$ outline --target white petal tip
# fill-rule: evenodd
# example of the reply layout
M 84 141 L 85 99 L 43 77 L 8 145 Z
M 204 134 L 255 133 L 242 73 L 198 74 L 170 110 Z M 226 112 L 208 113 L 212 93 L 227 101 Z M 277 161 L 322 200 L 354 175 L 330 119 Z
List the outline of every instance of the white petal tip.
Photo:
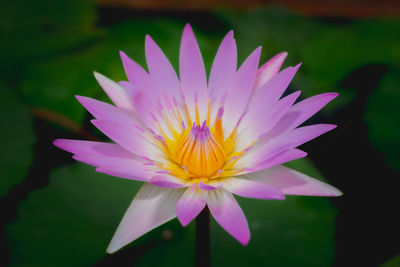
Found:
M 119 250 L 121 247 L 113 246 L 110 245 L 106 250 L 107 255 L 108 254 L 112 254 Z

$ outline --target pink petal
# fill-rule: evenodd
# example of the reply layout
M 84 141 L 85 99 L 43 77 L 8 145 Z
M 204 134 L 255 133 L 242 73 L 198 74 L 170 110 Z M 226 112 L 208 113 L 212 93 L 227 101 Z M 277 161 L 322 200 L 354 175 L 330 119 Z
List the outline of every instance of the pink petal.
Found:
M 145 134 L 144 130 L 132 124 L 127 125 L 123 125 L 116 123 L 112 121 L 100 120 L 92 120 L 91 122 L 101 131 L 111 139 L 126 149 L 135 154 L 141 156 L 149 156 L 151 152 L 150 147 L 150 142 Z
M 132 99 L 132 97 L 134 94 L 136 90 L 136 89 L 133 85 L 133 84 L 127 81 L 121 81 L 117 83 L 124 88 L 128 93 L 128 94 Z
M 197 185 L 199 189 L 206 191 L 209 191 L 217 189 L 222 187 L 222 184 L 220 183 L 210 183 L 206 184 L 202 181 Z
M 152 171 L 148 170 L 144 164 L 146 162 L 131 159 L 112 157 L 100 157 L 96 155 L 77 154 L 73 156 L 74 159 L 81 162 L 98 167 L 99 171 L 110 175 L 134 180 L 143 181 L 148 181 L 151 176 L 154 175 Z
M 270 168 L 296 159 L 302 158 L 307 156 L 307 153 L 301 150 L 297 149 L 289 149 L 263 161 L 256 165 L 253 164 L 251 168 L 246 168 L 243 165 L 243 169 L 244 167 L 245 169 L 245 173 L 260 171 L 264 169 Z
M 192 29 L 189 24 L 186 24 L 183 33 L 181 41 L 179 60 L 179 64 L 180 78 L 182 90 L 188 105 L 190 107 L 194 107 L 197 100 L 199 106 L 200 118 L 201 121 L 205 119 L 207 110 L 208 95 L 207 88 L 207 82 L 205 69 L 201 53 Z M 189 110 L 193 119 L 195 115 L 193 108 Z
M 272 77 L 272 78 L 258 89 L 251 99 L 249 104 L 250 108 L 258 99 L 264 99 L 264 106 L 270 106 L 274 104 L 282 95 L 290 83 L 297 71 L 301 65 L 301 63 L 294 67 L 288 67 Z
M 116 144 L 99 142 L 80 140 L 61 139 L 57 139 L 52 143 L 56 146 L 71 153 L 78 154 L 92 155 L 112 157 L 127 158 L 132 158 L 135 156 L 131 153 L 120 146 Z
M 103 120 L 108 120 L 116 122 L 122 124 L 127 124 L 138 123 L 138 121 L 130 114 L 114 106 L 104 102 L 94 99 L 88 97 L 80 96 L 75 96 L 78 100 L 96 119 Z
M 222 228 L 244 245 L 248 244 L 250 237 L 250 233 L 247 221 L 245 216 L 242 210 L 235 199 L 231 193 L 227 191 L 222 189 L 212 191 L 208 192 L 207 204 L 209 208 L 211 213 L 215 219 L 221 226 Z
M 261 67 L 259 69 L 257 73 L 254 85 L 254 89 L 256 90 L 268 81 L 276 74 L 278 73 L 282 65 L 288 54 L 287 52 L 281 52 L 273 57 L 268 61 Z
M 178 219 L 183 226 L 187 226 L 205 207 L 206 203 L 207 192 L 190 188 L 188 188 L 179 200 L 177 204 L 176 209 Z
M 284 132 L 293 129 L 297 127 L 317 112 L 328 103 L 339 95 L 336 93 L 324 93 L 306 99 L 293 105 L 287 112 L 285 116 L 281 119 L 271 131 L 268 135 L 269 139 Z
M 117 107 L 128 110 L 133 110 L 133 107 L 129 96 L 126 90 L 118 84 L 106 77 L 99 73 L 95 72 L 94 73 L 95 77 L 98 82 L 112 101 Z
M 102 173 L 112 176 L 120 178 L 123 178 L 131 180 L 141 181 L 148 182 L 152 174 L 149 171 L 141 169 L 138 169 L 134 170 L 138 173 L 133 173 L 133 172 L 120 169 L 118 166 L 114 167 L 102 166 L 96 168 L 96 171 Z M 144 171 L 142 172 L 139 171 Z
M 171 175 L 156 175 L 151 178 L 150 183 L 156 186 L 167 188 L 178 188 L 189 187 L 181 180 Z
M 219 99 L 229 88 L 231 80 L 236 72 L 237 64 L 237 52 L 235 39 L 233 37 L 233 31 L 229 31 L 227 35 L 224 38 L 219 47 L 215 57 L 211 68 L 208 86 L 210 91 L 211 96 L 215 98 L 215 99 L 218 104 Z
M 225 110 L 223 118 L 223 122 L 226 127 L 226 133 L 229 134 L 234 128 L 239 119 L 242 115 L 247 104 L 250 96 L 253 90 L 254 81 L 259 61 L 261 51 L 261 47 L 259 47 L 249 56 L 241 66 L 238 71 L 235 75 L 230 85 L 230 89 L 224 105 Z
M 54 145 L 69 152 L 74 153 L 74 159 L 100 168 L 96 169 L 114 176 L 135 180 L 146 181 L 152 176 L 152 172 L 146 169 L 144 165 L 144 161 L 120 146 L 116 144 L 87 141 L 62 139 L 54 140 Z
M 223 188 L 237 195 L 244 197 L 262 199 L 271 199 L 282 200 L 285 198 L 282 192 L 276 187 L 263 183 L 246 179 L 243 179 L 232 177 L 224 180 L 223 184 Z M 243 176 L 238 176 L 241 177 Z
M 265 100 L 257 96 L 257 91 L 253 99 L 258 99 L 251 104 L 251 105 L 248 113 L 244 117 L 239 128 L 241 132 L 244 132 L 246 138 L 241 138 L 244 142 L 238 144 L 238 150 L 241 150 L 247 147 L 250 143 L 259 138 L 264 134 L 274 127 L 278 121 L 282 118 L 287 111 L 292 105 L 298 97 L 300 95 L 300 91 L 296 91 L 298 92 L 293 93 L 277 102 L 274 106 L 265 106 Z M 259 115 L 262 114 L 262 117 Z
M 298 195 L 321 196 L 338 196 L 342 195 L 342 192 L 336 188 L 330 185 L 325 183 L 306 175 L 286 167 L 282 166 L 277 166 L 266 170 L 255 173 L 244 175 L 246 178 L 254 180 L 263 182 L 274 186 L 280 189 L 284 194 L 291 195 Z
M 107 249 L 107 253 L 113 253 L 129 243 L 155 228 L 176 217 L 176 206 L 178 201 L 183 194 L 183 190 L 177 189 L 176 190 L 157 187 L 148 184 L 144 184 L 133 200 L 125 214 L 112 240 Z
M 127 76 L 129 81 L 130 82 L 135 85 L 140 89 L 153 88 L 148 73 L 138 64 L 126 55 L 124 52 L 120 51 L 120 54 L 123 65 Z
M 254 147 L 245 153 L 237 162 L 237 166 L 247 166 L 247 168 L 256 168 L 261 163 L 273 157 L 286 150 L 294 148 L 307 142 L 337 127 L 336 125 L 326 124 L 316 124 L 314 125 L 306 126 L 295 129 L 287 132 L 272 139 L 264 138 L 254 145 Z
M 170 63 L 168 59 L 159 47 L 153 40 L 149 35 L 146 35 L 145 44 L 145 50 L 146 60 L 149 71 L 150 77 L 155 85 L 159 91 L 167 94 L 171 97 L 178 98 L 180 95 L 178 90 L 180 85 L 177 75 L 174 69 Z

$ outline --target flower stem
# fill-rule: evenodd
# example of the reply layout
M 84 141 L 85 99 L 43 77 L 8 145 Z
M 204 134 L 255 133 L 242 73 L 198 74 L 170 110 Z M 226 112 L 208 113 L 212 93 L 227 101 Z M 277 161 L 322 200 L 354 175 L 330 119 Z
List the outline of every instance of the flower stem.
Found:
M 194 267 L 210 267 L 210 218 L 209 211 L 206 206 L 201 213 L 197 216 L 196 220 L 195 243 L 195 262 Z

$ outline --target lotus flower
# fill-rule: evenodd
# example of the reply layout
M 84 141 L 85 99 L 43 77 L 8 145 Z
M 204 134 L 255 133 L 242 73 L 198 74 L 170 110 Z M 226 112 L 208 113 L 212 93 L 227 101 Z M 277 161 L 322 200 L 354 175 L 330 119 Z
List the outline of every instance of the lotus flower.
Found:
M 279 71 L 287 53 L 279 53 L 258 69 L 261 47 L 257 48 L 237 70 L 237 52 L 232 30 L 227 34 L 220 45 L 212 65 L 208 81 L 200 50 L 189 23 L 184 29 L 181 41 L 179 61 L 179 79 L 170 62 L 150 36 L 145 37 L 145 50 L 148 72 L 121 51 L 121 57 L 129 81 L 115 82 L 96 72 L 94 76 L 115 105 L 80 96 L 76 98 L 96 119 L 91 122 L 115 143 L 59 139 L 53 144 L 74 154 L 73 159 L 95 166 L 97 171 L 118 177 L 144 182 L 125 214 L 107 250 L 111 254 L 151 230 L 176 217 L 183 226 L 187 225 L 207 206 L 213 216 L 223 229 L 245 246 L 249 241 L 250 233 L 246 217 L 233 195 L 259 199 L 282 200 L 288 195 L 339 196 L 341 192 L 335 188 L 280 164 L 307 156 L 296 147 L 337 127 L 330 124 L 299 126 L 335 97 L 337 93 L 324 93 L 295 103 L 301 91 L 282 96 L 301 64 Z

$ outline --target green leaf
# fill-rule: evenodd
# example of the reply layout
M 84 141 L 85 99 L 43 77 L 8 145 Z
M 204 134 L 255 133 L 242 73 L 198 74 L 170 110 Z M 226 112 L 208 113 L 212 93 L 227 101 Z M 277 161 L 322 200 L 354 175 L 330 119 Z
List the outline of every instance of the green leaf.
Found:
M 400 170 L 400 157 L 398 152 L 400 149 L 400 139 L 399 135 L 400 129 L 400 123 L 398 115 L 400 110 L 399 108 L 400 98 L 400 69 L 392 69 L 383 77 L 377 89 L 372 92 L 367 101 L 367 108 L 365 116 L 366 122 L 368 126 L 368 136 L 371 142 L 377 149 L 383 153 L 389 165 Z
M 18 214 L 18 220 L 10 225 L 6 229 L 9 247 L 12 253 L 12 266 L 87 266 L 96 262 L 106 255 L 105 250 L 125 211 L 141 184 L 140 182 L 120 179 L 95 172 L 94 168 L 81 164 L 77 164 L 57 169 L 51 173 L 50 184 L 46 187 L 34 192 L 21 204 Z
M 33 130 L 32 119 L 28 109 L 17 98 L 9 88 L 7 88 L 0 82 L 0 92 L 1 96 L 0 103 L 0 124 L 2 127 L 0 134 L 0 160 L 1 164 L 0 173 L 0 196 L 4 196 L 12 187 L 20 183 L 25 177 L 33 160 L 33 145 L 35 140 L 35 136 Z
M 33 1 L 25 0 L 17 0 L 3 2 L 0 12 L 1 36 L 7 36 L 2 41 L 2 49 L 0 52 L 1 61 L 0 66 L 1 75 L 8 79 L 14 77 L 26 63 L 32 62 L 47 56 L 55 54 L 91 41 L 97 34 L 93 29 L 95 18 L 95 7 L 94 2 L 85 0 L 60 0 L 56 1 L 48 0 Z
M 400 254 L 397 254 L 397 255 L 383 264 L 378 267 L 396 267 L 400 266 Z

